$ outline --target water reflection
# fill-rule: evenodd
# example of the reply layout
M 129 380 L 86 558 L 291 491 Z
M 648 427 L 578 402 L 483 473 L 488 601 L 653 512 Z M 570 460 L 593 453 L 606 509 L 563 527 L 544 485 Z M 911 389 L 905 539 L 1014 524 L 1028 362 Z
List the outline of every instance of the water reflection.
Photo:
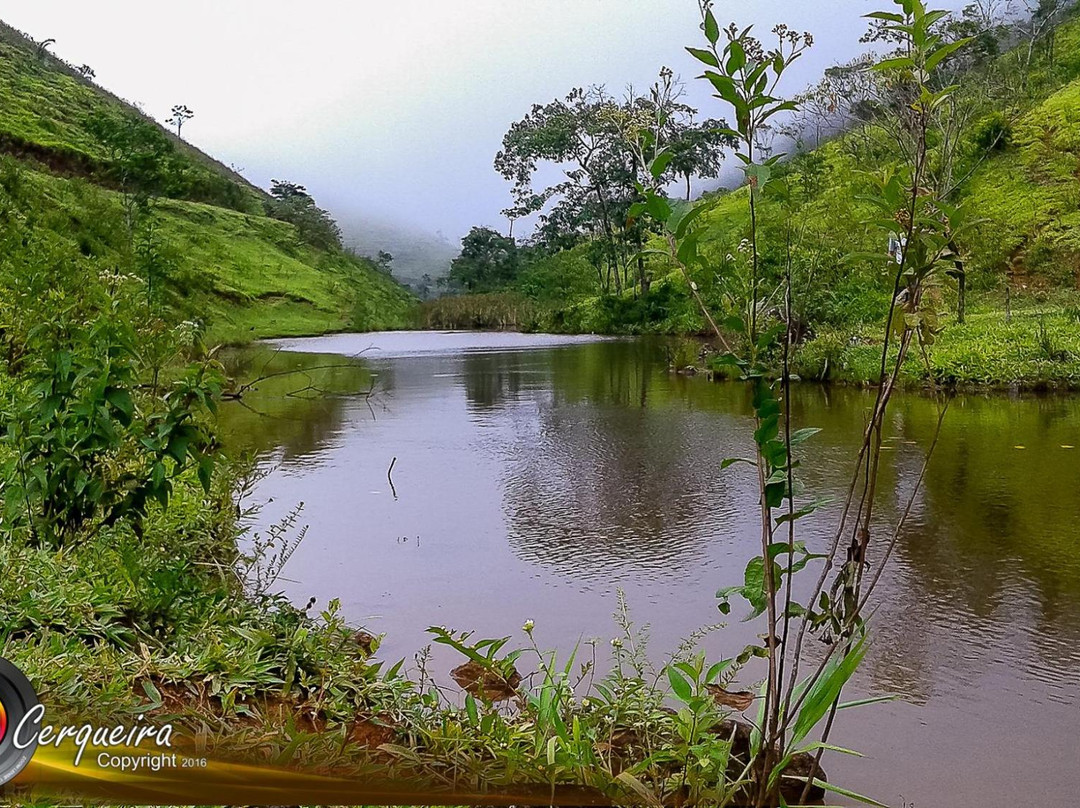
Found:
M 387 633 L 387 654 L 405 655 L 424 643 L 423 628 L 435 622 L 501 636 L 533 618 L 544 643 L 566 648 L 583 636 L 610 636 L 614 592 L 621 587 L 663 651 L 701 624 L 716 620 L 714 590 L 741 579 L 744 562 L 757 551 L 753 471 L 739 466 L 720 472 L 722 459 L 752 453 L 746 388 L 671 375 L 659 343 L 481 335 L 390 334 L 289 342 L 288 347 L 314 352 L 274 355 L 284 373 L 267 379 L 222 417 L 231 444 L 281 461 L 257 493 L 268 500 L 267 521 L 303 500 L 311 530 L 286 570 L 294 599 L 341 597 L 349 615 Z M 1080 766 L 1068 761 L 1077 702 L 1074 685 L 1080 666 L 1080 448 L 1080 413 L 1077 398 L 970 396 L 953 401 L 934 459 L 882 586 L 875 645 L 858 686 L 863 692 L 899 692 L 904 701 L 844 726 L 844 742 L 888 759 L 888 765 L 852 767 L 848 784 L 895 801 L 899 793 L 925 806 L 947 792 L 951 806 L 995 804 L 1013 788 L 987 761 L 1002 748 L 1001 725 L 1018 755 L 1048 731 L 1056 740 L 1037 759 L 1025 758 L 1025 781 L 1062 798 L 1080 787 Z M 808 496 L 842 496 L 873 397 L 865 391 L 804 385 L 792 403 L 797 426 L 822 426 L 801 472 Z M 915 394 L 895 400 L 881 475 L 880 528 L 892 523 L 907 503 L 937 425 L 939 402 Z M 811 546 L 827 543 L 838 513 L 835 503 L 802 524 Z M 706 645 L 719 655 L 753 638 L 753 627 L 736 624 Z M 266 354 L 236 356 L 244 373 L 256 373 Z M 394 457 L 397 500 L 387 488 L 386 469 Z M 961 796 L 951 798 L 966 765 Z

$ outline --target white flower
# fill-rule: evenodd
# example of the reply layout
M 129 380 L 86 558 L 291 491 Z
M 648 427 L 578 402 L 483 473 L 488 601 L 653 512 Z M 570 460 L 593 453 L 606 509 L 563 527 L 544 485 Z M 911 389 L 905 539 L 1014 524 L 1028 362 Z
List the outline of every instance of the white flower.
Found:
M 532 619 L 527 619 L 521 629 L 526 633 L 531 633 L 534 628 L 535 624 Z
M 623 641 L 619 638 L 612 638 L 611 643 L 612 647 L 618 649 L 623 647 Z

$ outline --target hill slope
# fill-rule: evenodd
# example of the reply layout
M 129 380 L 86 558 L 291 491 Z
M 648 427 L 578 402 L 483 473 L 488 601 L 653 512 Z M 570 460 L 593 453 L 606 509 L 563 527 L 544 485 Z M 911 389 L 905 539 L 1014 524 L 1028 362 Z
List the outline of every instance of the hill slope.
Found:
M 3 184 L 15 209 L 78 248 L 82 255 L 106 269 L 132 262 L 150 283 L 156 282 L 178 317 L 203 321 L 211 340 L 237 342 L 257 337 L 309 334 L 348 329 L 365 330 L 404 326 L 414 298 L 370 262 L 336 248 L 321 249 L 306 243 L 295 225 L 270 216 L 272 198 L 234 172 L 183 141 L 14 30 L 0 22 L 0 155 L 4 155 Z M 137 203 L 142 217 L 138 235 L 132 234 L 131 213 Z M 137 168 L 153 179 L 139 186 L 130 179 Z M 137 162 L 152 154 L 151 169 Z

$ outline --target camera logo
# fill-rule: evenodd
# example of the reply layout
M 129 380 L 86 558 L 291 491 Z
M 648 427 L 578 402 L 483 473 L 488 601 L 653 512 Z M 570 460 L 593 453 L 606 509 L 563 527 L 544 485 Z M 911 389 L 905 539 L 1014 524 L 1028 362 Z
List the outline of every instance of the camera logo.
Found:
M 37 746 L 36 738 L 30 742 L 21 744 L 22 749 L 14 743 L 17 729 L 27 713 L 39 704 L 37 696 L 28 680 L 10 661 L 0 658 L 0 786 L 7 783 L 20 773 L 31 759 Z

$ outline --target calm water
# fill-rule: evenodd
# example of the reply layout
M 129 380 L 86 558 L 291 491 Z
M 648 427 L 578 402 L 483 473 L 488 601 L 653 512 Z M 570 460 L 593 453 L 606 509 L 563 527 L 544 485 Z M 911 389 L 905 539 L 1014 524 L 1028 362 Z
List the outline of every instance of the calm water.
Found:
M 718 471 L 722 459 L 751 452 L 747 391 L 740 386 L 670 375 L 661 342 L 490 334 L 387 333 L 282 341 L 276 354 L 263 347 L 235 358 L 242 379 L 297 367 L 304 373 L 273 376 L 222 416 L 232 446 L 257 451 L 269 473 L 256 489 L 262 527 L 302 502 L 309 533 L 287 565 L 281 586 L 297 603 L 339 597 L 349 618 L 387 636 L 379 656 L 411 659 L 432 623 L 477 631 L 477 637 L 517 634 L 525 619 L 534 619 L 540 645 L 568 649 L 580 638 L 612 638 L 617 591 L 624 590 L 634 619 L 650 626 L 652 656 L 659 661 L 689 632 L 720 620 L 713 595 L 718 587 L 740 582 L 745 561 L 756 552 L 754 479 L 747 466 Z M 954 400 L 921 495 L 879 592 L 873 650 L 851 692 L 900 694 L 900 701 L 843 714 L 833 740 L 865 752 L 865 760 L 829 759 L 830 778 L 890 804 L 957 807 L 1072 804 L 1080 789 L 1080 398 L 975 396 Z M 801 474 L 808 495 L 840 497 L 871 400 L 863 391 L 799 386 L 792 407 L 799 426 L 823 427 Z M 882 516 L 894 517 L 907 499 L 938 420 L 935 402 L 914 394 L 894 400 L 882 481 Z M 713 659 L 731 655 L 753 638 L 754 629 L 735 620 L 702 642 Z M 835 505 L 800 524 L 809 545 L 821 544 L 836 521 Z M 457 660 L 439 655 L 436 662 L 447 669 Z

